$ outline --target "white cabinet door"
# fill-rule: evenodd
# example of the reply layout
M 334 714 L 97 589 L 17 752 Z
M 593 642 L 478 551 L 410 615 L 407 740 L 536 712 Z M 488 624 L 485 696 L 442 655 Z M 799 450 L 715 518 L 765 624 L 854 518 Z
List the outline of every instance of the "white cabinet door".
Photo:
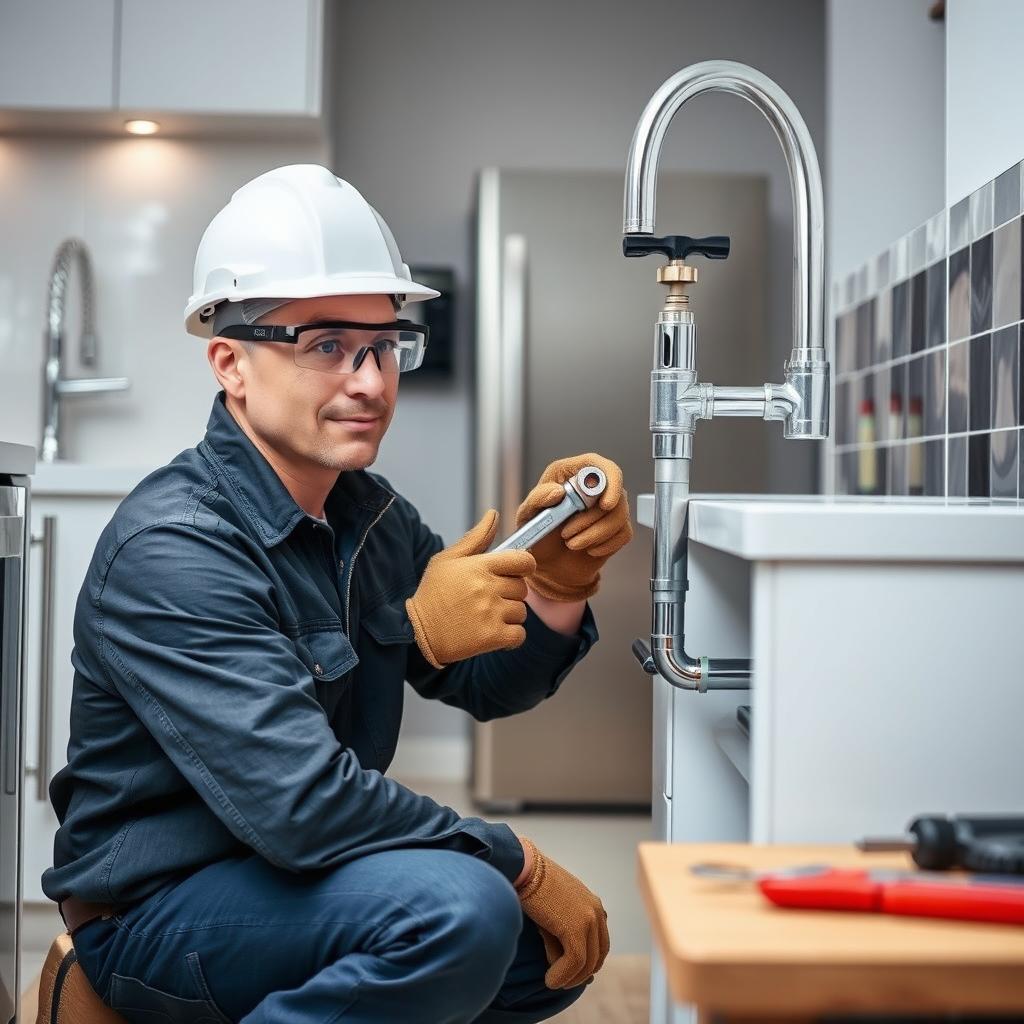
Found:
M 243 114 L 302 114 L 319 116 L 323 0 L 150 0 L 123 0 L 120 50 L 118 108 L 139 113 L 165 111 Z
M 23 888 L 25 901 L 45 900 L 39 877 L 53 862 L 53 837 L 59 825 L 45 789 L 55 773 L 67 763 L 73 672 L 71 660 L 75 606 L 97 541 L 121 499 L 116 497 L 66 497 L 32 496 L 32 536 L 37 537 L 43 533 L 43 516 L 55 516 L 55 536 L 53 566 L 53 614 L 51 635 L 44 637 L 42 630 L 43 557 L 40 543 L 31 545 L 30 579 L 27 606 L 28 620 L 27 641 L 25 762 L 26 766 L 24 828 L 25 838 Z M 49 643 L 52 668 L 52 682 L 49 698 L 49 723 L 41 723 L 41 652 L 43 643 Z M 40 728 L 42 724 L 49 738 L 49 765 L 44 770 L 44 787 L 40 795 Z
M 0 107 L 17 108 L 110 109 L 113 105 L 115 0 L 4 0 L 0 6 Z

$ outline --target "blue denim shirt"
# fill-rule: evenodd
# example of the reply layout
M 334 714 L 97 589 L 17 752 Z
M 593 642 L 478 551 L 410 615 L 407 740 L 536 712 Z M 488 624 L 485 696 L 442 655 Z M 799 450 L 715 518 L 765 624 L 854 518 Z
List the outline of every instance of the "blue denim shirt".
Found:
M 485 858 L 511 880 L 523 869 L 522 848 L 507 825 L 462 816 L 384 775 L 396 748 L 406 679 L 421 695 L 464 709 L 480 721 L 525 711 L 551 695 L 598 637 L 589 604 L 578 634 L 568 637 L 551 629 L 528 607 L 525 642 L 515 650 L 488 652 L 436 670 L 419 652 L 404 605 L 443 539 L 422 523 L 415 508 L 379 475 L 362 470 L 341 473 L 325 503 L 327 528 L 302 511 L 228 411 L 219 392 L 203 440 L 145 478 L 119 506 L 98 542 L 76 605 L 72 659 L 74 675 L 67 765 L 52 778 L 49 794 L 60 824 L 54 842 L 54 863 L 40 878 L 46 896 L 126 904 L 142 898 L 170 878 L 249 847 L 280 868 L 295 872 L 327 868 L 380 849 L 419 846 L 451 848 Z M 348 564 L 340 570 L 336 538 L 357 538 Z

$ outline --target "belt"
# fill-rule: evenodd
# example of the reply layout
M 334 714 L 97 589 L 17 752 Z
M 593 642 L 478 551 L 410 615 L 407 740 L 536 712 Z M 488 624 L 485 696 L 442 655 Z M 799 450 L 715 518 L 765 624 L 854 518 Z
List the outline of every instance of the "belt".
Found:
M 71 895 L 58 903 L 60 913 L 66 925 L 68 933 L 73 937 L 74 933 L 84 924 L 97 918 L 108 918 L 117 912 L 117 906 L 81 900 Z

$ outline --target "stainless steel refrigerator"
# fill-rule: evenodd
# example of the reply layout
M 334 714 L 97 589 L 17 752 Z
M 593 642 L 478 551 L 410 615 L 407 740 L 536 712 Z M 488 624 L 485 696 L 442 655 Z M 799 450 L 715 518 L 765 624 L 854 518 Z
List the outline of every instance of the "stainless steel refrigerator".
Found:
M 551 460 L 593 450 L 621 465 L 634 516 L 636 494 L 654 489 L 648 397 L 655 318 L 664 301 L 654 276 L 663 258 L 624 259 L 621 252 L 623 173 L 614 171 L 485 170 L 479 175 L 476 216 L 475 516 L 492 506 L 501 511 L 500 537 L 513 531 L 516 506 Z M 650 633 L 651 530 L 637 526 L 634 540 L 606 563 L 599 593 L 591 600 L 601 639 L 551 698 L 526 714 L 474 725 L 472 787 L 475 801 L 486 810 L 507 811 L 527 805 L 648 805 L 651 798 L 651 683 L 631 656 L 631 640 Z M 710 263 L 694 258 L 701 279 L 691 292 L 700 334 L 701 379 L 740 384 L 762 364 L 767 246 L 767 181 L 761 176 L 665 173 L 658 180 L 658 227 L 661 234 L 730 235 L 734 242 L 728 260 Z M 701 436 L 701 458 L 694 466 L 694 489 L 724 491 L 766 489 L 764 424 L 725 419 Z
M 0 1022 L 12 1024 L 17 1020 L 20 985 L 20 944 L 21 940 L 24 754 L 23 744 L 25 645 L 25 595 L 27 591 L 27 553 L 29 510 L 29 475 L 35 469 L 35 452 L 31 447 L 0 442 Z

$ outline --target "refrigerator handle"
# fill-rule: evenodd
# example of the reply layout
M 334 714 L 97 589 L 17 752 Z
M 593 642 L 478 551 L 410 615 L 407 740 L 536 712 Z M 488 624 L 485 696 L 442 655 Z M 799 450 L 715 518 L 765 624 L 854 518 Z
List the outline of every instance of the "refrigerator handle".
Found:
M 38 761 L 36 768 L 36 799 L 45 803 L 49 798 L 48 787 L 50 779 L 52 711 L 54 614 L 55 610 L 55 565 L 57 520 L 55 515 L 45 515 L 42 520 L 43 529 L 41 535 L 31 537 L 31 545 L 42 544 L 42 575 L 40 645 Z
M 503 385 L 500 396 L 501 410 L 498 442 L 500 446 L 500 470 L 499 491 L 502 533 L 509 534 L 515 527 L 515 513 L 522 499 L 523 477 L 525 364 L 527 344 L 527 245 L 524 235 L 510 234 L 505 237 L 503 243 L 501 289 L 500 374 Z

